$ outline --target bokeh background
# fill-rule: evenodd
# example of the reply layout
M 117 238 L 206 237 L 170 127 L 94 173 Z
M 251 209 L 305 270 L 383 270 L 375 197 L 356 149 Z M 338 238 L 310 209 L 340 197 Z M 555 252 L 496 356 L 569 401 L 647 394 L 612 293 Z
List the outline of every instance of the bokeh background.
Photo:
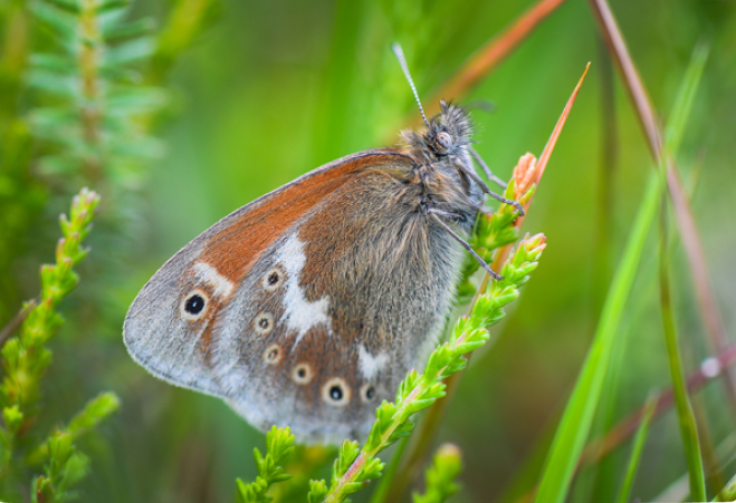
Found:
M 56 218 L 83 182 L 103 192 L 100 221 L 88 240 L 93 252 L 79 270 L 83 283 L 60 308 L 68 321 L 53 344 L 54 362 L 45 381 L 44 420 L 51 424 L 71 415 L 100 390 L 112 390 L 122 398 L 122 410 L 79 444 L 92 460 L 92 473 L 80 486 L 81 501 L 233 501 L 235 478 L 253 479 L 252 447 L 264 445 L 264 438 L 218 400 L 173 387 L 151 377 L 127 356 L 120 333 L 125 312 L 140 288 L 166 259 L 220 218 L 257 197 L 330 160 L 363 149 L 392 144 L 402 126 L 417 114 L 411 93 L 389 48 L 393 41 L 402 43 L 421 97 L 428 99 L 473 53 L 533 3 L 529 1 L 303 1 L 149 0 L 134 2 L 131 18 L 153 16 L 158 26 L 171 28 L 169 14 L 187 2 L 203 23 L 198 34 L 174 61 L 155 60 L 141 71 L 169 95 L 165 110 L 154 118 L 154 129 L 166 149 L 158 160 L 144 164 L 134 182 L 107 181 L 108 190 L 89 181 L 49 175 L 30 161 L 23 183 L 2 193 L 7 209 L 33 196 L 22 231 L 0 244 L 5 254 L 2 324 L 38 291 L 37 266 L 50 260 L 58 230 Z M 539 267 L 502 324 L 494 328 L 495 344 L 474 357 L 441 429 L 440 440 L 455 442 L 464 452 L 463 492 L 454 501 L 510 501 L 530 488 L 589 345 L 610 277 L 620 255 L 653 162 L 628 99 L 601 44 L 587 2 L 567 0 L 462 102 L 475 104 L 477 150 L 501 178 L 508 178 L 518 158 L 528 151 L 538 155 L 587 61 L 593 64 L 524 225 L 526 231 L 546 233 L 549 244 Z M 721 311 L 731 334 L 735 328 L 736 284 L 734 206 L 736 194 L 736 4 L 727 0 L 610 0 L 655 107 L 665 121 L 695 44 L 702 39 L 713 46 L 678 160 L 689 190 Z M 652 388 L 667 388 L 669 379 L 656 282 L 656 236 L 652 235 L 621 325 L 623 364 L 611 410 L 595 421 L 594 436 L 639 406 Z M 655 420 L 633 495 L 651 501 L 686 471 L 675 415 L 672 410 Z M 692 371 L 709 354 L 681 246 L 676 247 L 673 264 L 677 315 L 687 370 Z M 628 454 L 628 442 L 597 468 L 585 470 L 577 479 L 571 501 L 605 501 L 616 492 Z M 722 444 L 734 431 L 735 419 L 726 405 L 722 384 L 715 381 L 698 394 L 713 445 Z M 26 111 L 40 98 L 30 91 L 21 98 Z M 52 44 L 42 33 L 33 44 Z

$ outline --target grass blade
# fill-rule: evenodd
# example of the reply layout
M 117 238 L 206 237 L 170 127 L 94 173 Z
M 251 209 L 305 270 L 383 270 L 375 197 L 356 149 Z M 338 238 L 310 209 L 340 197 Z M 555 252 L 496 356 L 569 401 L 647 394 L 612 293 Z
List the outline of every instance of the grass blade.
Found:
M 710 280 L 701 241 L 689 203 L 681 184 L 674 162 L 667 162 L 667 180 L 673 206 L 688 260 L 695 287 L 699 310 L 712 354 L 725 350 L 729 342 L 724 322 L 719 310 Z M 620 30 L 606 0 L 588 0 L 606 44 L 621 73 L 623 82 L 634 103 L 638 118 L 647 136 L 649 147 L 658 166 L 663 148 L 660 129 L 654 110 Z M 673 113 L 669 126 L 667 142 L 671 152 L 675 155 L 684 128 L 685 118 L 689 112 L 689 108 L 681 114 Z M 695 48 L 688 72 L 692 75 L 701 73 L 707 59 L 708 49 L 703 43 Z M 736 383 L 732 372 L 728 371 L 723 375 L 726 388 L 726 395 L 732 412 L 736 417 Z M 689 101 L 691 105 L 695 92 L 678 97 L 685 101 Z M 673 135 L 672 130 L 680 131 L 680 135 Z
M 659 398 L 659 394 L 652 394 L 647 400 L 644 407 L 644 413 L 635 438 L 625 477 L 617 499 L 618 503 L 626 503 L 629 499 L 632 487 L 648 432 L 654 413 Z
M 540 503 L 563 502 L 568 492 L 574 472 L 588 436 L 608 368 L 615 338 L 626 301 L 630 293 L 649 231 L 656 215 L 659 201 L 664 189 L 664 180 L 653 174 L 650 179 L 622 258 L 610 287 L 591 348 L 555 436 L 535 501 Z
M 736 501 L 736 476 L 734 476 L 718 494 L 712 501 L 715 502 L 731 502 Z
M 620 421 L 603 436 L 590 442 L 584 451 L 581 460 L 581 465 L 590 465 L 596 463 L 609 454 L 637 430 L 644 416 L 644 407 L 641 407 Z M 689 376 L 686 382 L 688 393 L 693 394 L 710 382 L 720 376 L 722 372 L 736 363 L 736 345 L 732 345 L 716 357 L 708 358 L 701 363 L 700 368 Z M 654 413 L 655 418 L 659 416 L 670 409 L 674 403 L 674 394 L 671 387 L 662 392 L 658 398 Z
M 660 264 L 659 268 L 660 286 L 660 298 L 663 326 L 667 349 L 669 365 L 678 419 L 689 476 L 690 490 L 693 501 L 706 501 L 705 481 L 703 465 L 694 413 L 687 394 L 679 347 L 677 328 L 672 303 L 669 275 L 669 256 L 667 242 L 667 214 L 665 201 L 663 199 L 660 217 Z M 667 176 L 664 160 L 662 166 L 662 179 Z M 668 151 L 665 149 L 663 159 L 668 158 Z
M 635 274 L 643 251 L 644 241 L 651 227 L 663 189 L 668 180 L 663 176 L 655 175 L 656 180 L 651 179 L 620 264 L 610 288 L 589 354 L 562 419 L 549 456 L 536 501 L 541 502 L 561 502 L 565 499 L 592 423 L 610 361 L 615 335 L 619 326 L 625 302 L 629 295 Z M 699 84 L 704 62 L 700 52 L 696 51 L 686 74 L 677 100 L 673 108 L 672 117 L 677 119 L 668 129 L 675 141 L 670 142 L 678 146 L 692 103 L 692 99 Z M 634 95 L 642 97 L 638 90 Z M 595 5 L 606 3 L 602 0 Z

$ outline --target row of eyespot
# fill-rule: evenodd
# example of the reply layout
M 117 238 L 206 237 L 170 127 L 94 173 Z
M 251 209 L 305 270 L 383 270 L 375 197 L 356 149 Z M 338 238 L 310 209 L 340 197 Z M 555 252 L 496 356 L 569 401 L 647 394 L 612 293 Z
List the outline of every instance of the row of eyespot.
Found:
M 351 389 L 342 378 L 336 377 L 327 381 L 322 387 L 322 396 L 324 401 L 332 405 L 339 406 L 345 405 L 350 401 L 351 395 Z M 298 384 L 306 384 L 310 382 L 313 377 L 310 366 L 306 363 L 299 363 L 293 369 L 291 375 L 292 379 Z M 277 364 L 281 359 L 281 354 L 280 347 L 276 344 L 272 344 L 264 351 L 264 363 L 271 365 Z M 375 386 L 368 384 L 364 384 L 361 388 L 361 399 L 367 403 L 373 400 L 376 395 Z
M 322 395 L 324 400 L 332 405 L 341 406 L 349 402 L 351 395 L 351 390 L 341 378 L 333 378 L 323 386 Z M 184 304 L 184 310 L 192 317 L 200 317 L 207 303 L 205 293 L 196 289 L 187 299 Z M 259 313 L 254 320 L 254 328 L 261 336 L 270 333 L 273 325 L 273 316 L 269 313 Z M 302 363 L 296 365 L 292 373 L 292 379 L 298 384 L 305 384 L 311 381 L 311 370 L 307 364 Z M 264 363 L 271 365 L 277 364 L 281 359 L 280 347 L 276 344 L 271 344 L 264 353 Z M 375 397 L 375 388 L 371 385 L 364 385 L 361 391 L 361 398 L 367 403 Z
M 182 306 L 182 313 L 186 319 L 195 320 L 200 318 L 206 313 L 206 309 L 208 302 L 208 296 L 201 289 L 196 289 L 187 297 Z M 274 267 L 265 274 L 261 282 L 263 287 L 268 291 L 274 291 L 282 284 L 284 275 L 278 267 Z M 263 334 L 270 332 L 273 319 L 269 313 L 261 313 L 258 323 L 254 327 L 258 333 Z

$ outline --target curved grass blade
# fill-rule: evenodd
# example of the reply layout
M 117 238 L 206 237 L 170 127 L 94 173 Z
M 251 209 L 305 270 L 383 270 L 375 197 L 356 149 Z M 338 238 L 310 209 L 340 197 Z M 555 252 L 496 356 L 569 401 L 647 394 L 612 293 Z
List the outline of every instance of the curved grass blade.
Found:
M 643 252 L 646 238 L 652 226 L 666 182 L 664 177 L 653 174 L 650 179 L 622 258 L 610 287 L 592 345 L 562 419 L 550 452 L 535 501 L 540 502 L 561 502 L 565 500 L 592 424 L 610 362 L 613 346 L 625 305 L 631 291 L 635 274 Z M 703 66 L 696 54 L 690 64 L 681 88 L 686 91 L 680 92 L 671 117 L 677 117 L 677 129 L 674 125 L 668 130 L 672 136 L 679 137 L 681 128 L 685 125 L 692 103 L 692 97 L 699 84 Z
M 724 350 L 729 345 L 729 340 L 710 280 L 710 276 L 706 262 L 701 241 L 688 199 L 680 181 L 674 162 L 667 162 L 667 181 L 672 203 L 694 283 L 698 307 L 711 350 L 714 354 Z M 661 131 L 654 110 L 620 30 L 606 0 L 588 0 L 608 49 L 620 70 L 625 87 L 635 105 L 635 110 L 647 137 L 650 150 L 658 166 L 663 150 Z M 733 415 L 736 416 L 736 384 L 733 373 L 728 371 L 723 376 L 728 401 Z M 669 125 L 667 143 L 674 156 L 679 145 L 679 139 L 672 136 L 672 129 L 683 131 L 683 116 L 673 115 Z M 691 62 L 699 61 L 704 67 L 708 51 L 705 45 L 701 44 L 695 49 Z

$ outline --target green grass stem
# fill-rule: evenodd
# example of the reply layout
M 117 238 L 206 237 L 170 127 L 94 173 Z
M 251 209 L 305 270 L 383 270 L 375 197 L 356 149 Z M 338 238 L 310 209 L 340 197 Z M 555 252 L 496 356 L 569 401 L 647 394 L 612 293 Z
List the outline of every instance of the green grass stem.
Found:
M 667 220 L 666 204 L 663 200 L 660 218 L 660 262 L 659 267 L 661 312 L 668 357 L 668 361 L 673 388 L 678 419 L 689 475 L 690 489 L 693 501 L 706 501 L 705 482 L 703 464 L 694 413 L 687 393 L 678 340 L 677 326 L 673 309 L 669 276 L 669 257 L 667 243 Z M 666 176 L 665 166 L 663 161 L 662 172 L 662 179 Z M 667 150 L 662 158 L 667 159 Z
M 651 394 L 645 404 L 644 415 L 635 436 L 631 453 L 622 485 L 617 499 L 618 503 L 627 503 L 631 494 L 631 490 L 639 464 L 648 433 L 651 422 L 653 418 L 659 396 L 658 394 Z
M 660 177 L 653 174 L 650 179 L 622 258 L 608 293 L 592 346 L 565 411 L 548 456 L 540 487 L 535 499 L 537 503 L 563 502 L 568 492 L 576 466 L 586 442 L 600 397 L 622 315 L 645 247 L 646 239 L 657 212 L 658 204 L 664 189 L 664 184 Z
M 589 434 L 611 360 L 614 344 L 626 302 L 630 295 L 635 275 L 643 254 L 646 240 L 654 220 L 667 180 L 659 175 L 652 175 L 650 179 L 622 258 L 608 292 L 592 345 L 565 411 L 551 448 L 535 502 L 563 502 L 568 494 L 574 473 Z M 667 144 L 678 146 L 704 66 L 703 53 L 695 51 L 674 106 L 671 116 L 677 119 L 666 129 L 672 139 Z

